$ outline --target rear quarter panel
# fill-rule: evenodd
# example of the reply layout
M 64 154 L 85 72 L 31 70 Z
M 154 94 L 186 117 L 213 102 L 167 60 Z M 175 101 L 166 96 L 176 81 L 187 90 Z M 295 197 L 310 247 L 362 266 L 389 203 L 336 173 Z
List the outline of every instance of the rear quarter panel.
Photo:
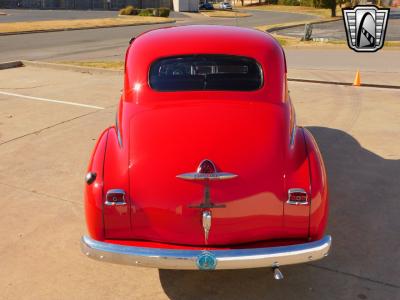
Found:
M 310 240 L 317 240 L 322 238 L 327 224 L 329 202 L 328 187 L 326 171 L 322 156 L 315 140 L 310 131 L 304 128 L 304 135 L 307 148 L 309 163 L 310 167 L 311 189 L 310 225 Z
M 84 203 L 86 219 L 87 228 L 90 236 L 97 240 L 104 240 L 103 208 L 103 166 L 106 150 L 109 128 L 108 128 L 102 132 L 92 153 L 88 167 L 88 172 L 92 172 L 96 173 L 96 178 L 94 182 L 90 184 L 85 184 L 84 195 Z

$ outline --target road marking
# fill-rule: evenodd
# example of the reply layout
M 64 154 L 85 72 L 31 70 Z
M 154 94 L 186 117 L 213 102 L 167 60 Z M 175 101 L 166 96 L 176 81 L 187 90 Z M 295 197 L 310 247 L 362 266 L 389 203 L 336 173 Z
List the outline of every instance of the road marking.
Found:
M 88 108 L 101 109 L 99 110 L 105 109 L 102 107 L 78 103 L 65 101 L 50 99 L 38 97 L 36 97 L 24 95 L 0 91 L 0 94 L 3 95 L 11 96 L 21 98 L 33 100 L 37 101 L 41 101 L 55 103 L 68 105 L 84 107 Z

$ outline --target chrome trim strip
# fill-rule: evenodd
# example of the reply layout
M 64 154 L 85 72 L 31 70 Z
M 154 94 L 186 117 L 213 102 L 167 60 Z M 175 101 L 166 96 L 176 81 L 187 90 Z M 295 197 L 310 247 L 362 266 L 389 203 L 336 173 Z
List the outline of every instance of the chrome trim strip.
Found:
M 296 114 L 296 113 L 294 109 L 293 105 L 290 99 L 291 98 L 289 98 L 291 110 L 292 111 L 293 123 L 291 128 L 291 132 L 289 140 L 289 146 L 292 147 L 294 146 L 296 134 L 297 132 Z
M 116 115 L 116 120 L 115 125 L 117 133 L 117 136 L 119 147 L 122 148 L 122 139 L 119 126 L 118 117 L 118 111 Z
M 112 190 L 108 190 L 106 196 L 106 201 L 104 203 L 105 205 L 110 206 L 116 206 L 125 205 L 127 204 L 125 199 L 125 195 L 126 195 L 124 190 L 120 189 L 110 189 Z M 123 196 L 123 201 L 115 202 L 111 202 L 107 201 L 108 195 L 110 194 L 122 194 Z
M 104 204 L 108 206 L 118 206 L 125 205 L 128 203 L 124 202 L 113 202 L 105 201 Z
M 291 205 L 308 205 L 309 203 L 309 199 L 308 194 L 304 189 L 300 188 L 293 188 L 288 190 L 288 199 L 286 203 L 290 204 Z M 291 193 L 302 193 L 306 194 L 307 198 L 306 197 L 306 202 L 298 201 L 291 201 L 290 198 Z
M 178 175 L 176 177 L 181 179 L 188 180 L 225 180 L 235 178 L 239 175 L 237 175 L 232 173 L 224 172 L 209 173 L 205 173 L 189 172 L 191 173 L 186 173 Z
M 84 254 L 90 258 L 97 260 L 113 263 L 146 267 L 153 267 L 163 269 L 175 269 L 198 270 L 197 259 L 205 252 L 202 250 L 189 250 L 137 247 L 120 245 L 97 241 L 87 236 L 83 236 L 81 240 L 81 249 Z M 327 235 L 320 240 L 301 244 L 285 246 L 261 248 L 223 250 L 206 250 L 216 257 L 216 269 L 239 269 L 265 267 L 275 267 L 285 265 L 295 264 L 318 260 L 327 256 L 331 246 L 331 236 Z
M 294 144 L 296 134 L 297 128 L 296 124 L 295 123 L 292 129 L 292 133 L 290 139 L 290 146 L 293 146 Z

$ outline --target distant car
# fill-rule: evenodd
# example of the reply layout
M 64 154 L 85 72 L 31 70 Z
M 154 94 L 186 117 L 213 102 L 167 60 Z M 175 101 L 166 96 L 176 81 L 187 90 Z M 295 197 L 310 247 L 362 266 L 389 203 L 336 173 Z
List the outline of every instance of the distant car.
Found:
M 278 266 L 314 261 L 324 258 L 330 249 L 331 237 L 324 234 L 328 213 L 328 188 L 325 168 L 321 154 L 311 132 L 304 128 L 296 126 L 294 109 L 287 88 L 287 70 L 284 52 L 278 42 L 270 35 L 257 30 L 226 26 L 191 25 L 157 29 L 139 35 L 129 46 L 126 55 L 124 84 L 115 125 L 108 128 L 102 133 L 95 147 L 89 164 L 85 187 L 85 207 L 88 235 L 82 238 L 82 252 L 90 258 L 116 263 L 164 269 L 192 269 L 203 270 L 272 267 L 275 279 L 282 279 Z
M 207 2 L 205 3 L 204 3 L 199 6 L 199 10 L 213 10 L 214 8 L 212 4 Z
M 221 2 L 220 4 L 220 8 L 223 9 L 227 9 L 231 10 L 232 9 L 232 5 L 228 2 Z

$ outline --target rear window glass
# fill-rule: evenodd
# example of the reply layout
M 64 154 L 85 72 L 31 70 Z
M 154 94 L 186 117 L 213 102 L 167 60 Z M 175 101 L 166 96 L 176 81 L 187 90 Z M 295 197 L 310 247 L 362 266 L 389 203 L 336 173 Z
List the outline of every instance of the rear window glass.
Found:
M 163 58 L 153 63 L 150 68 L 149 83 L 152 88 L 159 91 L 187 91 L 210 90 L 227 90 L 250 91 L 259 89 L 262 85 L 263 81 L 262 70 L 258 63 L 253 59 L 237 56 L 215 55 L 194 55 L 190 56 L 186 56 Z

